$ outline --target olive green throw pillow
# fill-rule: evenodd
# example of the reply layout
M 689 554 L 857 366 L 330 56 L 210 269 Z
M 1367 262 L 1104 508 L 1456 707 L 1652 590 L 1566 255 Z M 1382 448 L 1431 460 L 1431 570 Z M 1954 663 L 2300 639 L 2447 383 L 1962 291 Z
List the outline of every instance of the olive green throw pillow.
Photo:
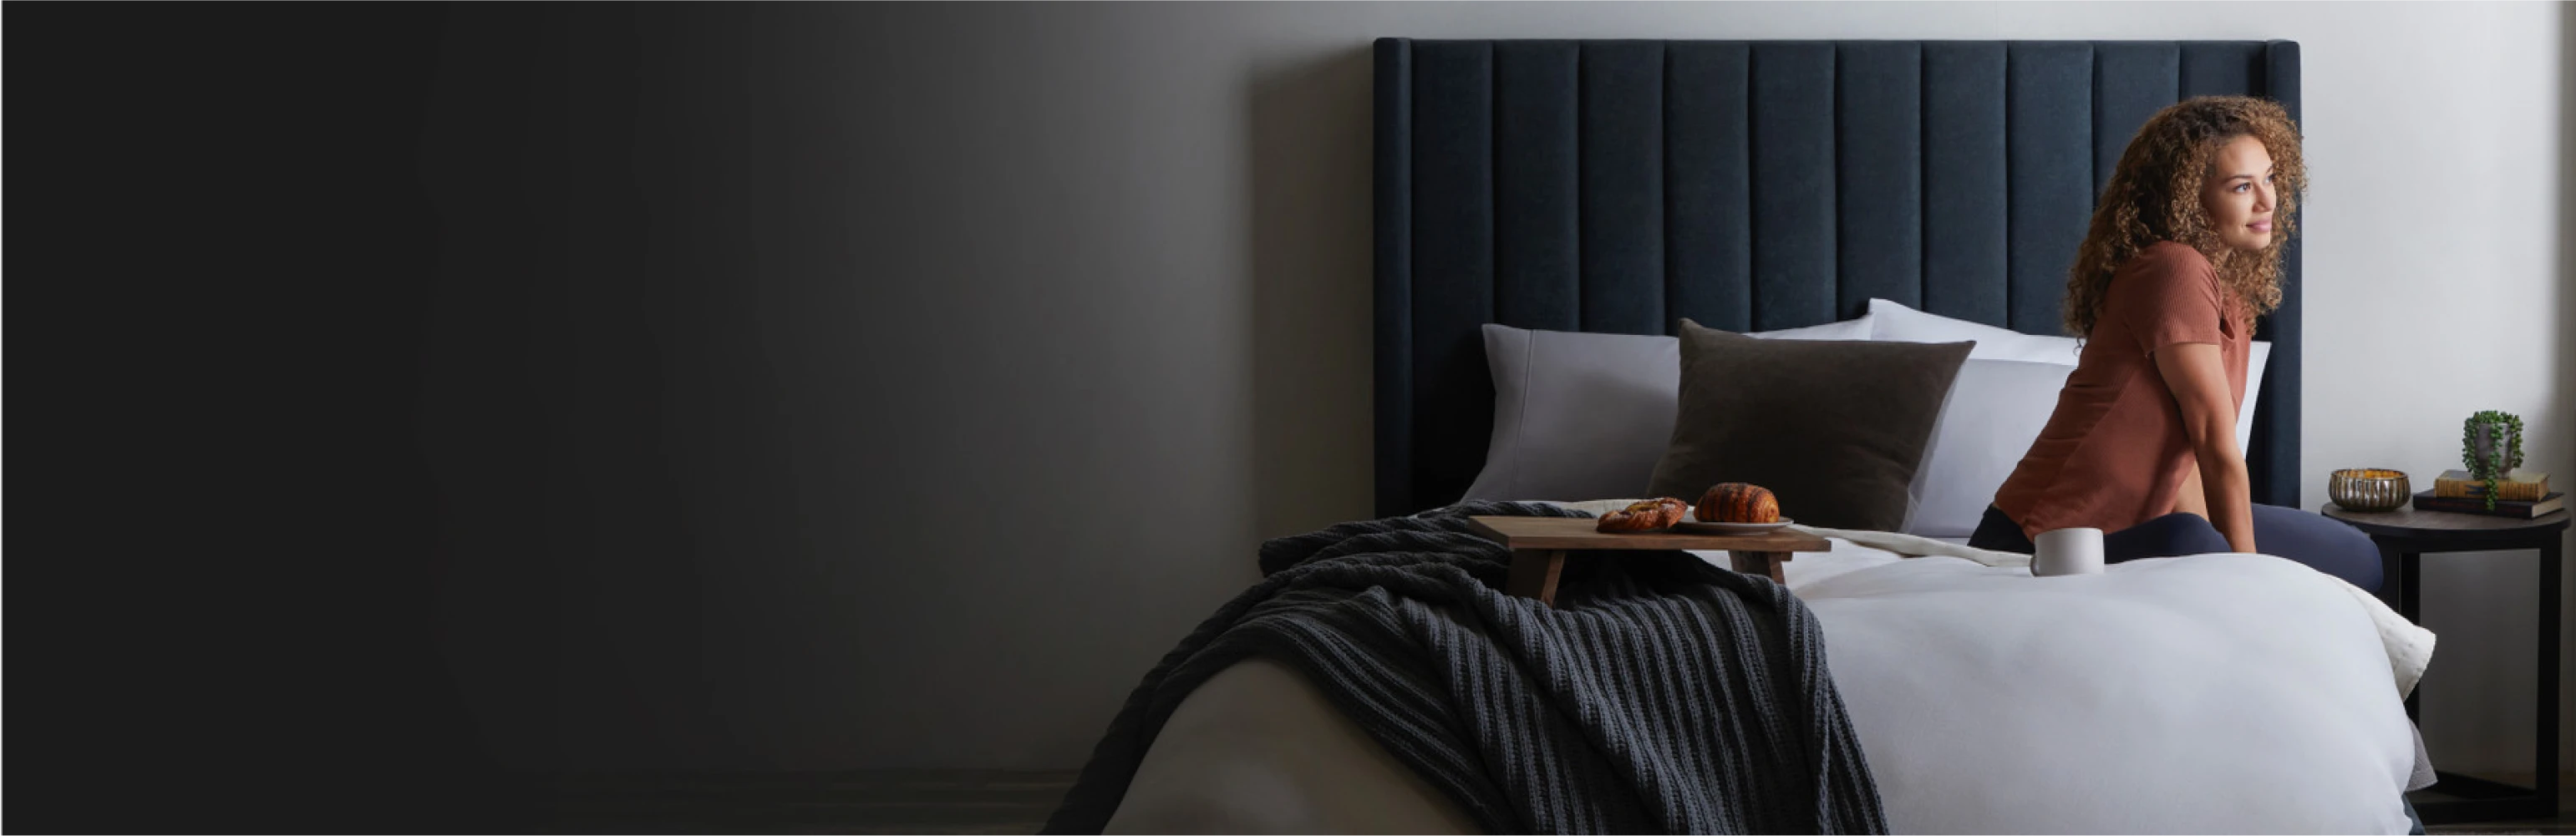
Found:
M 1650 495 L 1679 497 L 1694 504 L 1713 483 L 1746 482 L 1769 488 L 1778 500 L 1782 515 L 1815 527 L 1900 531 L 1909 513 L 1908 488 L 1922 459 L 1945 400 L 1974 343 L 1926 343 L 1763 340 L 1703 327 L 1685 318 L 1680 333 L 1681 368 L 1676 426 L 1651 480 Z

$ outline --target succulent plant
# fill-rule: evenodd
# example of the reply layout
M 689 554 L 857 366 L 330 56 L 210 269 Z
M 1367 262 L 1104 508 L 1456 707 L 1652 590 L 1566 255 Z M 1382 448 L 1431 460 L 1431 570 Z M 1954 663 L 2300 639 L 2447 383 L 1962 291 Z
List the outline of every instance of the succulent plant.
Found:
M 2523 424 L 2518 416 L 2495 410 L 2476 412 L 2463 423 L 2463 463 L 2473 477 L 2485 482 L 2485 508 L 2494 511 L 2500 480 L 2523 462 L 2521 443 Z

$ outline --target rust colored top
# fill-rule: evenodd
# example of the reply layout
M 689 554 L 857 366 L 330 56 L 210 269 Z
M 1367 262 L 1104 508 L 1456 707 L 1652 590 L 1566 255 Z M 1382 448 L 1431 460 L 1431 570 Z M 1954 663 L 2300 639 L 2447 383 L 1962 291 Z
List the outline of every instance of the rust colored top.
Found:
M 2108 287 L 2102 310 L 2045 426 L 1993 501 L 2030 536 L 2058 528 L 2093 527 L 2111 533 L 2171 512 L 2195 456 L 2176 400 L 2150 355 L 2159 349 L 2188 342 L 2220 345 L 2234 405 L 2242 405 L 2251 335 L 2240 306 L 2230 304 L 2207 258 L 2186 245 L 2163 241 L 2146 248 L 2120 266 Z

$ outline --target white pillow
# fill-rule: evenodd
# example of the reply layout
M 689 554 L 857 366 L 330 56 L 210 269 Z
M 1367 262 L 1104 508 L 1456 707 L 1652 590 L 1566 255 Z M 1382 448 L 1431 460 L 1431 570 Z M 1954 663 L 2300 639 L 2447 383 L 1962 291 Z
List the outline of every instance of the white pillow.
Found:
M 2264 372 L 2272 346 L 2266 341 L 2252 341 L 2249 348 L 2244 396 L 2239 408 L 2236 424 L 2236 438 L 2238 442 L 2240 455 L 2250 454 L 2251 427 Z
M 1871 340 L 1932 343 L 1976 341 L 1969 359 L 2011 360 L 2075 365 L 2079 358 L 2079 342 L 2072 337 L 2032 335 L 1998 327 L 1921 312 L 1885 299 L 1873 298 L 1868 303 L 1869 316 L 1875 321 Z
M 1964 537 L 1972 534 L 2003 481 L 2010 475 L 2051 416 L 2072 365 L 1972 358 L 1964 364 L 1944 403 L 1922 461 L 1909 488 L 1916 508 L 1902 531 L 1925 537 Z
M 1470 500 L 1559 500 L 1638 495 L 1647 489 L 1654 468 L 1669 444 L 1677 411 L 1680 351 L 1675 337 L 1542 331 L 1487 324 L 1482 329 L 1495 389 L 1495 413 L 1486 464 L 1463 498 Z M 1852 320 L 1807 327 L 1749 334 L 1766 339 L 1867 340 L 1873 328 L 1867 315 Z
M 2076 364 L 2081 346 L 2074 337 L 2023 334 L 2009 329 L 1926 313 L 1889 300 L 1871 298 L 1865 318 L 1875 322 L 1870 339 L 1882 341 L 1935 342 L 1976 341 L 1970 355 L 1971 361 L 1980 359 Z M 2267 341 L 2253 341 L 2249 350 L 2245 395 L 2239 409 L 2236 432 L 2240 453 L 2249 448 L 2252 419 L 2271 346 Z
M 1819 325 L 1762 332 L 1746 332 L 1746 336 L 1767 339 L 1817 340 L 1872 340 L 1876 329 L 1874 318 L 1866 313 L 1858 318 Z M 1668 340 L 1677 340 L 1671 337 L 1664 337 Z

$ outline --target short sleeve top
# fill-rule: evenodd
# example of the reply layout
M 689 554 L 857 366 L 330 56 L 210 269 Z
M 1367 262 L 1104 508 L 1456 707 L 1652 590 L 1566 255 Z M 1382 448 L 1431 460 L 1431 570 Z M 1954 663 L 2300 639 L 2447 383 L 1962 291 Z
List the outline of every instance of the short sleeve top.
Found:
M 1993 503 L 2032 536 L 2056 528 L 2089 527 L 2115 532 L 2171 512 L 2194 457 L 2178 404 L 2152 358 L 2153 352 L 2179 343 L 2218 344 L 2235 406 L 2243 402 L 2250 329 L 2240 306 L 2231 304 L 2207 258 L 2186 245 L 2162 241 L 2139 252 L 2118 268 L 2107 288 L 2103 308 L 2043 430 L 1999 490 Z

